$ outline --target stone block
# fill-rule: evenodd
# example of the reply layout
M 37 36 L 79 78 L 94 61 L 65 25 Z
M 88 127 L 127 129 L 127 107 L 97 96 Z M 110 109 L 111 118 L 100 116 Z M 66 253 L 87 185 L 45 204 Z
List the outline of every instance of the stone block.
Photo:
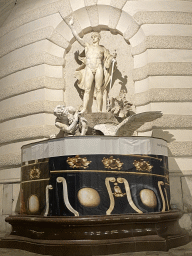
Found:
M 166 36 L 166 35 L 171 36 L 191 36 L 192 34 L 192 25 L 186 25 L 188 26 L 181 24 L 144 24 L 146 25 L 142 25 L 140 29 L 142 30 L 146 37 L 147 36 L 153 35 L 153 36 L 157 35 L 161 35 Z
M 73 38 L 74 37 L 69 26 L 68 25 L 63 19 L 61 23 L 60 21 L 60 24 L 57 26 L 56 31 L 64 37 L 66 41 L 67 39 L 68 43 L 69 41 L 70 43 Z
M 23 36 L 27 34 L 29 35 L 29 33 L 34 31 L 35 30 L 43 28 L 49 26 L 53 26 L 51 27 L 55 28 L 59 25 L 62 20 L 62 19 L 59 13 L 57 13 L 55 14 L 49 15 L 45 17 L 38 19 L 34 20 L 31 22 L 29 22 L 21 26 L 21 25 L 19 26 L 15 29 L 4 35 L 1 39 L 0 45 L 6 45 L 8 41 L 9 42 L 13 41 L 19 37 Z
M 184 172 L 189 173 L 191 172 L 192 161 L 192 157 L 179 157 L 175 158 L 173 157 L 169 157 L 168 162 L 169 160 L 169 170 L 172 171 L 181 170 L 181 171 L 184 175 Z M 191 132 L 189 129 L 189 133 Z M 181 130 L 180 130 L 181 132 L 183 131 Z
M 4 91 L 0 92 L 3 96 L 4 93 L 7 96 L 9 89 L 14 92 L 15 95 L 19 94 L 21 90 L 22 93 L 25 92 L 25 88 L 29 87 L 31 85 L 28 85 L 30 79 L 36 78 L 44 76 L 50 78 L 54 77 L 55 78 L 62 78 L 62 75 L 63 67 L 59 66 L 52 66 L 44 64 L 38 66 L 29 68 L 15 73 L 8 76 L 0 80 L 0 86 L 3 90 Z M 42 87 L 44 87 L 45 81 L 41 81 Z M 38 85 L 38 82 L 35 83 Z M 12 87 L 14 87 L 13 91 Z M 18 87 L 18 92 L 17 90 Z
M 121 12 L 121 15 L 116 28 L 122 33 L 126 33 L 124 32 L 128 29 L 126 28 L 129 27 L 130 22 L 132 26 L 133 20 L 133 18 L 131 16 L 124 12 Z
M 11 184 L 4 184 L 3 187 L 3 215 L 10 215 L 12 212 L 12 201 L 13 189 L 13 185 Z
M 187 214 L 183 214 L 183 215 L 179 221 L 180 226 L 185 229 L 189 232 L 190 232 L 190 236 L 192 233 L 191 229 L 192 227 L 192 220 L 191 222 L 192 215 L 188 213 L 189 214 L 185 213 Z
M 97 3 L 98 7 L 100 5 L 110 5 L 111 1 L 112 0 L 98 0 Z
M 3 184 L 0 184 L 0 217 L 2 215 L 3 207 Z
M 5 222 L 5 218 L 9 215 L 0 215 L 0 228 L 1 232 L 5 232 L 3 233 L 8 232 L 7 229 L 7 223 Z
M 75 12 L 75 14 L 79 22 L 82 29 L 86 31 L 88 28 L 89 30 L 91 26 L 90 19 L 87 12 L 85 8 L 78 10 Z
M 0 171 L 0 179 L 3 184 L 4 183 L 19 182 L 21 179 L 21 171 L 20 166 L 19 168 L 3 169 Z M 4 185 L 2 184 L 0 186 L 0 199 L 1 197 L 1 192 L 2 194 L 1 187 Z M 0 215 L 1 213 L 1 206 L 0 208 Z M 8 152 L 10 152 L 9 150 Z
M 180 176 L 174 176 L 172 175 L 174 174 L 170 175 L 170 187 L 171 201 L 171 205 L 173 205 L 177 208 L 182 210 L 183 209 L 182 194 L 182 190 Z
M 189 12 L 192 8 L 191 4 L 188 2 L 187 1 L 184 5 L 182 2 L 178 1 L 171 4 L 169 1 L 165 2 L 159 1 L 127 1 L 122 10 L 132 15 L 136 14 L 137 12 L 146 11 L 160 11 L 158 12 L 166 11 L 168 14 L 170 11 L 181 12 Z
M 147 104 L 143 106 L 138 106 L 137 109 L 137 113 L 139 113 L 147 111 L 162 111 L 164 115 L 165 114 L 182 115 L 190 115 L 192 112 L 192 104 L 190 101 L 189 103 L 185 102 L 156 102 L 148 104 Z
M 104 25 L 108 26 L 109 22 L 110 8 L 110 7 L 104 5 L 102 6 L 98 5 L 99 22 L 100 25 Z
M 183 196 L 183 201 L 184 211 L 187 212 L 192 212 L 192 176 L 184 176 L 186 177 L 181 177 L 182 190 Z
M 96 5 L 90 5 L 92 6 L 87 6 L 86 8 L 89 18 L 90 22 L 92 27 L 95 27 L 99 25 L 99 19 L 98 6 Z
M 148 82 L 149 88 L 191 88 L 192 80 L 192 76 L 176 76 L 178 77 L 172 76 L 152 76 L 148 78 L 149 84 Z
M 79 1 L 75 0 L 70 0 L 71 7 L 73 11 L 74 12 L 80 9 L 85 7 L 85 4 L 84 0 L 77 0 Z
M 20 184 L 13 184 L 13 196 L 12 211 L 12 215 L 17 214 L 20 212 Z
M 146 36 L 143 31 L 142 29 L 139 29 L 137 33 L 132 36 L 129 40 L 132 47 L 134 47 L 140 44 L 144 41 Z

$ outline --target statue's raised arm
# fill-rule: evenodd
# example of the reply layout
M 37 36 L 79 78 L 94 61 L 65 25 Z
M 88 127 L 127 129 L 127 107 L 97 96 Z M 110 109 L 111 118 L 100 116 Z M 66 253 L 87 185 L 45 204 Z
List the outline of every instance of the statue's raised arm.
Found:
M 80 38 L 76 30 L 75 29 L 73 23 L 74 25 L 73 16 L 69 22 L 69 25 L 73 34 L 78 42 L 84 47 L 86 47 L 87 43 L 85 42 L 84 41 L 82 38 Z

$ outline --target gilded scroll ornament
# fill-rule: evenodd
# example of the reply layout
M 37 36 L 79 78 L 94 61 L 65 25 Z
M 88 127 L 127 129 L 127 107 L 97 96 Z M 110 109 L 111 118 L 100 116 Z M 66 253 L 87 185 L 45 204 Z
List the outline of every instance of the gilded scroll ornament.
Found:
M 134 161 L 133 163 L 136 168 L 136 170 L 140 171 L 144 171 L 151 172 L 151 171 L 153 167 L 154 166 L 150 165 L 149 161 L 145 161 L 144 159 L 139 159 L 141 160 L 134 160 Z
M 70 167 L 74 169 L 75 168 L 82 169 L 86 169 L 90 166 L 88 165 L 93 161 L 88 161 L 86 157 L 82 158 L 78 155 L 74 156 L 76 157 L 69 157 L 67 158 L 67 162 Z
M 115 159 L 114 157 L 113 159 L 113 156 L 108 157 L 110 158 L 106 158 L 104 157 L 102 161 L 106 169 L 119 170 L 121 170 L 122 166 L 124 163 L 121 162 L 119 158 Z
M 37 168 L 34 166 L 30 171 L 29 176 L 31 180 L 34 179 L 39 179 L 40 177 L 40 175 L 41 171 Z

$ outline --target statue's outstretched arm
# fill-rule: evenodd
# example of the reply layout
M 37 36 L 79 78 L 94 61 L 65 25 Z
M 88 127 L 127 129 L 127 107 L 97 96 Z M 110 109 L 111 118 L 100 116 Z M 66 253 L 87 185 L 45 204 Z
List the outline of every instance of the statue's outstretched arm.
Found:
M 69 25 L 73 34 L 78 42 L 84 47 L 86 47 L 86 42 L 83 42 L 85 41 L 81 38 L 79 36 L 73 25 L 74 24 L 73 19 L 72 17 L 70 21 L 69 20 Z

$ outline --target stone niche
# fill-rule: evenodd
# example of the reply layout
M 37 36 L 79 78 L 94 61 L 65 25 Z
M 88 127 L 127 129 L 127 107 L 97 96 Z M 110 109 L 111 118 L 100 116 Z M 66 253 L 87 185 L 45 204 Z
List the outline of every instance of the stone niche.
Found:
M 109 31 L 101 31 L 100 33 L 101 37 L 100 44 L 110 51 L 112 55 L 116 49 L 117 57 L 116 56 L 117 63 L 114 69 L 112 84 L 112 87 L 109 93 L 109 97 L 116 98 L 122 89 L 126 94 L 126 98 L 129 103 L 133 103 L 134 88 L 134 84 L 132 76 L 133 64 L 133 58 L 131 54 L 131 45 L 126 42 L 123 37 L 119 34 L 113 34 Z M 76 58 L 77 60 L 77 52 L 82 53 L 84 49 L 76 40 L 69 51 L 65 56 L 66 62 L 64 69 L 65 86 L 64 99 L 66 106 L 74 106 L 77 110 L 82 104 L 83 95 L 84 91 L 79 88 L 77 84 L 77 80 L 74 76 L 75 70 L 81 66 L 81 62 L 77 63 Z M 88 108 L 88 112 L 96 112 L 96 101 L 94 98 L 92 103 L 90 101 Z M 91 43 L 91 33 L 88 33 L 83 37 L 84 41 Z

